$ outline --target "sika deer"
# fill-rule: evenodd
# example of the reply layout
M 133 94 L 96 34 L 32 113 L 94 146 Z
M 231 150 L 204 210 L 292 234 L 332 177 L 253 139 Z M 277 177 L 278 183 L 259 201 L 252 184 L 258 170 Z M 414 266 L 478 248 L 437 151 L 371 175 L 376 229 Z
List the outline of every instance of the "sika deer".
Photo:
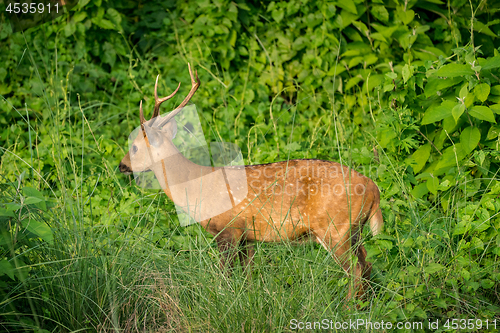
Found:
M 258 165 L 250 165 L 242 167 L 216 168 L 197 165 L 183 156 L 172 142 L 177 132 L 177 126 L 174 117 L 183 110 L 200 85 L 197 73 L 195 78 L 188 64 L 192 85 L 190 92 L 179 106 L 165 117 L 157 121 L 160 105 L 175 95 L 181 85 L 169 96 L 159 99 L 157 93 L 158 76 L 154 87 L 155 103 L 152 119 L 147 122 L 144 117 L 141 100 L 140 109 L 141 132 L 135 140 L 130 150 L 121 162 L 119 168 L 122 173 L 153 171 L 167 196 L 182 207 L 192 216 L 196 215 L 201 225 L 214 236 L 222 253 L 242 245 L 244 250 L 239 252 L 241 261 L 248 264 L 253 256 L 253 249 L 246 244 L 257 241 L 278 242 L 297 239 L 303 236 L 311 236 L 336 258 L 346 272 L 351 272 L 350 255 L 355 254 L 358 259 L 354 269 L 354 291 L 361 296 L 365 290 L 363 279 L 367 282 L 370 278 L 371 264 L 365 260 L 366 252 L 359 239 L 364 225 L 368 220 L 374 235 L 382 230 L 383 220 L 379 206 L 380 198 L 379 190 L 372 180 L 338 163 L 320 160 L 294 160 Z M 229 195 L 231 205 L 220 212 L 217 206 L 217 197 L 225 192 Z M 182 198 L 184 196 L 197 202 L 199 210 L 195 213 Z M 221 261 L 223 266 L 234 264 L 234 250 Z M 203 188 L 187 185 L 192 179 L 202 179 Z M 243 170 L 246 177 L 235 177 L 236 173 Z M 348 299 L 354 293 L 349 287 Z M 219 171 L 219 177 L 212 176 Z

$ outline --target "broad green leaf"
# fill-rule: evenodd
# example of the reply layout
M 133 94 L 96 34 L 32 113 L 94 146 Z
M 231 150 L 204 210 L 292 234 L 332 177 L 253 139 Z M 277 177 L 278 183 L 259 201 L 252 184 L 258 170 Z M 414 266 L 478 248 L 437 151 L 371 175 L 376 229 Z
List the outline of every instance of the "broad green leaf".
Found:
M 23 203 L 26 205 L 39 203 L 40 202 L 44 200 L 39 198 L 33 197 L 27 197 L 24 201 Z
M 11 211 L 15 211 L 22 207 L 22 205 L 18 203 L 12 202 L 10 203 L 4 204 L 6 210 Z
M 500 67 L 500 56 L 496 56 L 488 59 L 482 64 L 482 70 L 488 70 Z
M 340 74 L 345 71 L 346 71 L 346 67 L 345 66 L 341 64 L 337 64 L 337 65 L 331 67 L 327 73 L 328 76 L 335 76 Z M 295 43 L 294 41 L 294 45 L 295 47 Z
M 275 21 L 279 23 L 283 18 L 284 16 L 284 10 L 282 9 L 276 9 L 272 11 L 272 16 Z
M 113 45 L 114 44 L 108 43 L 110 42 L 105 42 L 103 46 L 103 50 L 102 61 L 109 64 L 109 65 L 113 66 L 116 60 L 116 51 Z
M 64 26 L 64 36 L 67 37 L 68 37 L 74 34 L 76 30 L 76 24 L 70 22 Z
M 477 98 L 482 102 L 486 101 L 487 98 L 490 93 L 490 87 L 488 84 L 484 83 L 477 85 L 474 90 L 474 92 Z
M 367 252 L 367 256 L 366 259 L 377 256 L 378 254 L 382 253 L 382 252 L 378 246 L 372 246 L 368 244 L 366 244 L 365 247 Z
M 45 199 L 42 193 L 34 188 L 32 187 L 24 187 L 22 190 L 23 192 L 26 196 L 35 197 L 43 200 Z
M 468 94 L 467 98 L 464 99 L 464 104 L 466 108 L 467 109 L 471 108 L 476 100 L 475 94 Z
M 237 33 L 235 29 L 234 28 L 231 32 L 231 36 L 229 40 L 230 45 L 234 48 L 236 43 L 237 37 Z
M 117 28 L 121 28 L 119 26 L 121 22 L 122 18 L 120 14 L 116 9 L 112 8 L 108 8 L 107 13 L 107 15 L 110 19 L 117 27 Z
M 53 234 L 51 229 L 46 223 L 38 221 L 34 219 L 26 219 L 22 221 L 23 228 L 24 227 L 29 231 L 46 241 L 50 243 L 53 241 Z
M 363 57 L 355 57 L 351 59 L 350 60 L 347 67 L 352 68 L 359 64 L 363 61 Z
M 15 215 L 13 211 L 12 210 L 8 210 L 3 208 L 0 208 L 0 217 L 15 217 Z
M 468 111 L 470 115 L 476 118 L 481 120 L 485 120 L 491 122 L 496 123 L 494 115 L 490 108 L 489 108 L 485 106 L 474 106 Z
M 413 154 L 409 160 L 412 166 L 413 170 L 415 174 L 419 172 L 425 165 L 430 155 L 431 150 L 431 146 L 430 143 L 428 143 L 418 148 Z
M 366 36 L 369 32 L 369 30 L 365 24 L 359 21 L 353 21 L 352 24 L 361 32 L 363 36 Z
M 370 11 L 373 16 L 380 21 L 385 22 L 387 22 L 389 19 L 389 14 L 385 6 L 379 5 L 373 5 Z
M 100 27 L 104 29 L 114 29 L 115 27 L 115 25 L 110 21 L 106 19 L 102 19 L 95 22 L 99 27 Z
M 293 50 L 300 50 L 307 46 L 307 44 L 308 40 L 304 37 L 299 37 L 293 41 Z M 343 71 L 340 69 L 344 68 L 344 70 L 345 70 L 344 66 L 338 65 L 336 66 L 340 68 L 337 69 L 337 74 L 341 73 Z
M 383 239 L 377 239 L 376 244 L 377 242 L 377 246 L 378 244 L 380 248 L 389 250 L 393 248 L 393 244 L 392 241 Z
M 370 75 L 365 82 L 363 86 L 363 90 L 364 92 L 373 90 L 373 88 L 378 87 L 380 87 L 384 82 L 384 75 L 379 74 L 377 75 Z
M 357 84 L 362 80 L 362 78 L 358 76 L 353 76 L 355 77 L 350 78 L 346 84 L 345 88 L 346 92 L 348 90 Z
M 471 275 L 469 271 L 465 269 L 463 269 L 460 271 L 460 275 L 467 281 L 470 280 Z
M 474 20 L 474 22 L 473 27 L 475 31 L 479 32 L 494 38 L 498 37 L 487 25 L 478 20 Z
M 411 192 L 411 193 L 415 198 L 420 198 L 422 197 L 429 192 L 426 183 L 424 183 L 417 185 Z
M 452 115 L 455 120 L 456 123 L 458 120 L 465 110 L 465 105 L 461 103 L 459 103 L 453 107 L 452 111 Z
M 26 196 L 35 198 L 40 199 L 37 203 L 32 199 L 27 203 L 25 200 L 24 204 L 36 204 L 36 206 L 44 211 L 46 211 L 46 206 L 45 199 L 42 193 L 34 188 L 30 187 L 23 187 L 23 192 Z
M 422 120 L 422 125 L 430 124 L 441 120 L 451 115 L 451 112 L 456 103 L 455 102 L 446 100 L 440 106 L 434 107 L 427 109 Z
M 85 11 L 81 11 L 76 13 L 75 14 L 72 18 L 72 21 L 76 23 L 80 22 L 87 17 L 87 13 Z
M 353 1 L 354 0 L 341 0 L 334 4 L 337 6 L 348 11 L 353 14 L 358 14 L 355 4 Z
M 244 99 L 245 103 L 249 104 L 254 100 L 255 96 L 255 92 L 251 89 L 247 89 L 245 92 Z
M 471 247 L 471 251 L 473 249 L 477 249 L 484 250 L 484 242 L 480 239 L 476 237 L 473 237 L 470 243 Z
M 495 85 L 490 88 L 490 94 L 495 95 L 500 95 L 500 85 Z
M 474 74 L 474 72 L 470 67 L 469 65 L 468 65 L 452 63 L 447 65 L 446 65 L 437 70 L 433 75 L 436 76 L 449 77 L 449 78 L 453 77 L 457 77 L 466 75 L 470 75 Z
M 489 130 L 487 136 L 487 140 L 492 140 L 498 138 L 498 137 L 500 134 L 500 126 L 496 125 L 492 125 Z
M 387 77 L 393 80 L 395 80 L 397 77 L 397 73 L 393 72 L 389 72 L 385 74 Z
M 459 77 L 442 79 L 442 78 L 431 76 L 432 77 L 428 78 L 428 82 L 425 86 L 424 89 L 425 95 L 427 98 L 435 95 L 438 91 L 442 91 L 447 88 L 455 85 L 463 81 L 463 78 Z
M 408 64 L 403 65 L 402 74 L 404 81 L 405 84 L 413 74 L 413 66 L 409 66 Z
M 433 274 L 443 269 L 444 267 L 443 265 L 436 263 L 430 263 L 429 265 L 424 268 L 424 270 L 426 273 Z
M 466 120 L 461 117 L 456 122 L 452 115 L 450 115 L 450 116 L 443 119 L 442 124 L 442 129 L 450 135 L 456 131 L 465 121 Z M 447 137 L 446 133 L 444 133 L 446 137 Z
M 434 299 L 434 305 L 435 305 L 440 308 L 447 309 L 448 307 L 448 305 L 445 299 L 439 298 L 438 299 Z
M 390 128 L 385 128 L 380 131 L 379 132 L 377 136 L 380 144 L 382 148 L 386 148 L 389 143 L 398 135 L 396 133 L 392 128 L 388 127 Z
M 440 158 L 440 159 L 435 168 L 435 170 L 438 170 L 446 167 L 455 166 L 464 158 L 465 158 L 466 154 L 460 142 L 447 148 L 443 151 L 443 155 Z
M 470 225 L 469 221 L 463 220 L 456 224 L 454 228 L 453 235 L 460 235 L 465 234 L 469 229 L 470 231 Z
M 461 89 L 459 93 L 459 95 L 460 99 L 464 100 L 468 95 L 468 84 L 464 84 L 464 85 Z
M 495 284 L 495 282 L 490 279 L 484 279 L 482 280 L 481 281 L 481 285 L 484 289 L 488 289 L 492 288 Z
M 293 142 L 288 144 L 283 148 L 287 151 L 296 151 L 300 149 L 301 148 L 300 144 L 296 142 Z
M 500 104 L 493 104 L 495 105 L 491 105 L 489 106 L 492 111 L 497 114 L 500 114 Z
M 481 220 L 477 220 L 473 222 L 472 226 L 472 230 L 473 230 L 476 232 L 481 232 L 487 229 L 491 226 L 489 222 L 490 221 Z
M 14 268 L 10 262 L 6 259 L 2 259 L 0 262 L 0 276 L 4 274 L 6 274 L 8 275 L 10 279 L 15 280 L 14 272 Z
M 433 176 L 427 180 L 426 185 L 428 189 L 432 194 L 436 195 L 437 193 L 437 189 L 439 185 L 439 179 L 435 176 Z
M 413 21 L 415 14 L 413 10 L 409 9 L 408 9 L 405 11 L 403 7 L 398 7 L 396 14 L 397 18 L 402 21 L 404 25 L 408 25 L 411 21 Z
M 460 135 L 460 143 L 461 143 L 464 150 L 465 154 L 468 154 L 476 148 L 481 138 L 481 134 L 478 128 L 469 126 L 470 127 L 465 128 Z

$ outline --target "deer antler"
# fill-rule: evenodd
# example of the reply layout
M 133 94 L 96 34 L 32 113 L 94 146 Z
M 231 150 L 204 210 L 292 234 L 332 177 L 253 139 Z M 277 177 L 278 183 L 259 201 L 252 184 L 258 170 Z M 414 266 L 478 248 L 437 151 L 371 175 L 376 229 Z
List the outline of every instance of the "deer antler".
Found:
M 158 75 L 156 79 L 156 81 L 154 91 L 155 101 L 154 112 L 152 118 L 152 119 L 158 116 L 159 115 L 160 105 L 171 98 L 176 94 L 180 87 L 181 83 L 180 82 L 177 88 L 171 95 L 161 98 L 161 99 L 158 97 L 157 90 L 159 75 Z
M 169 114 L 163 119 L 161 121 L 158 125 L 158 127 L 162 127 L 164 125 L 174 117 L 180 112 L 181 112 L 184 106 L 186 106 L 200 85 L 200 81 L 198 77 L 197 71 L 195 72 L 196 80 L 193 75 L 190 64 L 188 62 L 188 67 L 190 75 L 192 85 L 191 89 L 189 93 L 180 105 Z M 155 108 L 155 112 L 156 114 L 156 110 Z
M 143 124 L 147 121 L 146 120 L 144 116 L 142 105 L 142 99 L 140 102 L 140 124 L 142 128 Z
M 180 87 L 181 83 L 179 83 L 177 88 L 176 89 L 171 95 L 161 98 L 161 99 L 158 97 L 157 90 L 159 75 L 158 75 L 156 79 L 155 85 L 154 92 L 155 101 L 154 112 L 150 120 L 153 119 L 152 123 L 154 123 L 154 119 L 159 115 L 160 105 L 171 98 L 176 94 Z M 142 101 L 141 99 L 140 106 L 140 120 L 141 126 L 147 121 L 144 116 L 142 105 Z

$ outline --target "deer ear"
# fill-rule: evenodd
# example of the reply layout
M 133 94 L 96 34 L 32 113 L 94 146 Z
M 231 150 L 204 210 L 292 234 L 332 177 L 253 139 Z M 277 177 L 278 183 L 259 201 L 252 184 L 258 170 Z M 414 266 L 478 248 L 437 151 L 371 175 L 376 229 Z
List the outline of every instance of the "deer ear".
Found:
M 173 119 L 172 122 L 173 122 L 172 135 L 172 140 L 174 139 L 177 133 L 177 125 L 175 121 L 175 119 Z
M 145 129 L 149 143 L 154 147 L 159 147 L 163 142 L 163 138 L 161 134 L 161 132 L 156 130 L 151 127 L 147 127 L 146 125 Z
M 169 132 L 170 135 L 172 140 L 174 139 L 177 133 L 177 124 L 175 120 L 176 119 L 172 119 L 169 121 L 163 126 L 163 130 Z

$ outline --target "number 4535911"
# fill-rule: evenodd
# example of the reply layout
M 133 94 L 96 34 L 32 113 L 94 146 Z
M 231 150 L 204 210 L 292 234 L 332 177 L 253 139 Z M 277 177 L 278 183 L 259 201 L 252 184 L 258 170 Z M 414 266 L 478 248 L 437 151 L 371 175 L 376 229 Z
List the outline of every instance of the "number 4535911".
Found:
M 449 329 L 468 329 L 472 330 L 479 329 L 491 329 L 489 328 L 496 329 L 497 327 L 497 320 L 493 320 L 471 319 L 449 319 L 443 324 L 444 328 Z
M 6 9 L 6 12 L 18 14 L 20 13 L 27 14 L 44 13 L 45 10 L 49 13 L 53 12 L 58 13 L 59 9 L 59 4 L 55 2 L 54 6 L 49 3 L 46 4 L 42 3 L 9 3 Z

